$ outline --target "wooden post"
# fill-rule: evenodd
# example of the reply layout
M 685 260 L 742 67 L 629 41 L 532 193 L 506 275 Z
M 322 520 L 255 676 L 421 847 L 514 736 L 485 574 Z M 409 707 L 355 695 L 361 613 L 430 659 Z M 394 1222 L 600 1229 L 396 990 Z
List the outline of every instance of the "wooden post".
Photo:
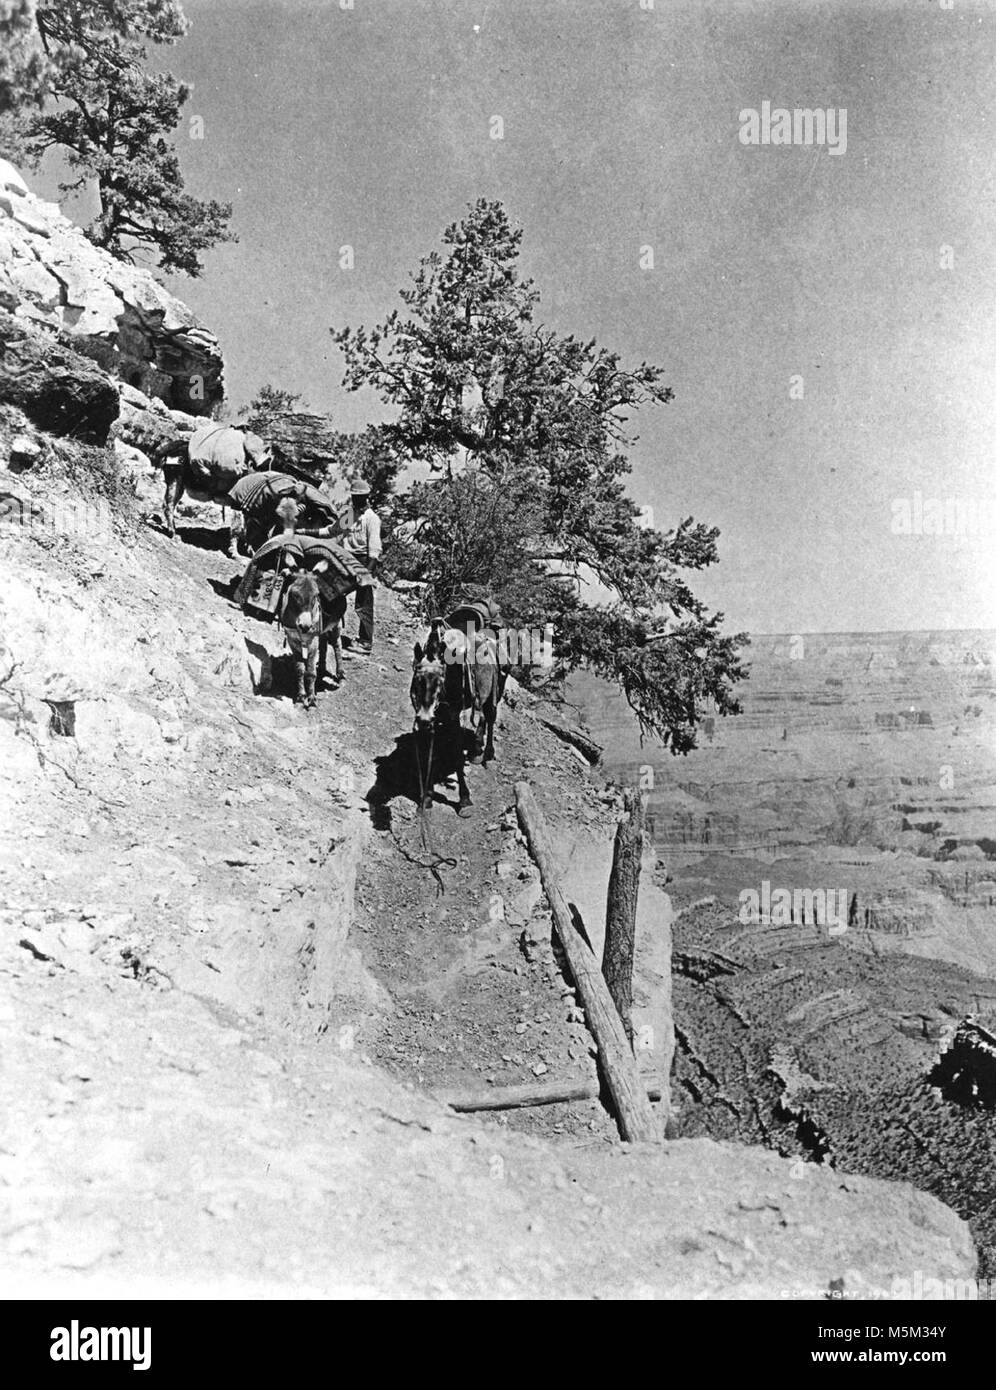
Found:
M 612 867 L 608 884 L 602 973 L 632 1045 L 632 986 L 637 906 L 644 838 L 645 797 L 634 789 L 627 789 L 624 794 L 624 814 L 617 827 L 614 845 Z
M 582 1001 L 588 1024 L 598 1046 L 602 1071 L 615 1106 L 621 1134 L 624 1140 L 658 1142 L 662 1137 L 657 1117 L 650 1105 L 626 1032 L 591 949 L 575 928 L 569 907 L 560 888 L 548 829 L 528 783 L 520 780 L 515 787 L 518 815 L 540 873 L 543 887 L 550 905 L 554 925 Z
M 597 1099 L 601 1093 L 601 1084 L 596 1080 L 582 1080 L 573 1082 L 556 1080 L 546 1083 L 525 1084 L 507 1087 L 487 1087 L 475 1092 L 437 1091 L 434 1097 L 455 1111 L 464 1112 L 517 1108 L 571 1101 Z M 650 1101 L 660 1101 L 662 1094 L 660 1087 L 651 1085 L 647 1091 Z

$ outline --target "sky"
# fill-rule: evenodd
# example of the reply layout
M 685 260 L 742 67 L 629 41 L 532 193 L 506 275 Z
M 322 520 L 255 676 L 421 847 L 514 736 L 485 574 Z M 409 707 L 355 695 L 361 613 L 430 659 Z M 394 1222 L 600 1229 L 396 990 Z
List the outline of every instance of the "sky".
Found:
M 675 400 L 639 412 L 630 491 L 665 530 L 687 515 L 720 528 L 720 563 L 694 579 L 696 591 L 736 629 L 774 632 L 996 627 L 996 543 L 991 510 L 980 534 L 896 534 L 897 520 L 932 502 L 980 512 L 996 497 L 992 447 L 996 433 L 996 197 L 996 3 L 856 0 L 352 0 L 184 0 L 193 31 L 164 61 L 195 88 L 186 113 L 202 117 L 204 139 L 177 137 L 189 191 L 233 202 L 238 243 L 207 254 L 204 278 L 169 283 L 222 340 L 230 399 L 239 406 L 265 381 L 296 391 L 347 430 L 386 416 L 372 393 L 345 394 L 330 326 L 382 321 L 414 266 L 472 199 L 499 198 L 524 232 L 522 268 L 538 282 L 541 321 L 662 366 Z M 742 143 L 740 111 L 773 107 L 846 110 L 846 146 Z M 353 269 L 338 265 L 343 245 L 353 247 Z

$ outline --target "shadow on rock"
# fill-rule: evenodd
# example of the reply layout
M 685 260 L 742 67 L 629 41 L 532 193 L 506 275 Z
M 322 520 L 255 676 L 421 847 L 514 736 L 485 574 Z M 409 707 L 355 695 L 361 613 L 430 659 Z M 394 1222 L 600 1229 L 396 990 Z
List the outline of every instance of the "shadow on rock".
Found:
M 207 581 L 214 591 L 218 596 L 231 602 L 233 602 L 236 590 L 240 581 L 240 575 L 236 574 L 229 581 L 223 581 L 209 577 Z
M 178 524 L 176 529 L 177 537 L 182 542 L 204 550 L 227 552 L 229 545 L 229 529 L 225 527 L 214 528 L 199 526 Z

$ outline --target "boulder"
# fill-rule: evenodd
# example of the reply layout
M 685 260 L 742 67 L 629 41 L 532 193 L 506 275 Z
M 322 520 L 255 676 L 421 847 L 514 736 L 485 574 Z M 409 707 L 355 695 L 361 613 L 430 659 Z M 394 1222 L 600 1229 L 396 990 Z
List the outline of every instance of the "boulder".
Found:
M 0 191 L 26 197 L 29 191 L 22 177 L 15 167 L 8 161 L 0 158 Z
M 135 387 L 122 383 L 120 387 L 120 412 L 113 431 L 114 438 L 149 455 L 160 445 L 171 441 L 180 435 L 190 435 L 203 421 L 198 417 L 167 408 L 160 399 L 146 395 Z
M 126 264 L 90 242 L 82 231 L 63 216 L 57 206 L 34 197 L 13 165 L 0 159 L 0 302 L 24 319 L 43 322 L 73 335 L 81 352 L 93 358 L 102 368 L 171 406 L 197 416 L 208 415 L 223 398 L 223 362 L 217 340 L 180 301 L 168 292 L 148 270 Z
M 0 313 L 0 400 L 19 407 L 37 427 L 54 434 L 71 436 L 85 443 L 104 444 L 119 412 L 118 392 L 114 382 L 88 359 L 56 342 L 46 341 L 28 331 L 7 313 Z
M 142 451 L 124 442 L 119 438 L 114 438 L 113 443 L 115 455 L 118 460 L 122 478 L 129 481 L 140 501 L 147 506 L 152 507 L 159 504 L 163 489 L 163 474 L 153 467 L 147 455 Z
M 275 468 L 289 469 L 305 475 L 314 482 L 321 482 L 330 471 L 337 471 L 339 455 L 335 445 L 335 432 L 330 417 L 306 413 L 284 412 L 270 416 L 264 423 L 257 424 L 258 432 L 272 448 Z

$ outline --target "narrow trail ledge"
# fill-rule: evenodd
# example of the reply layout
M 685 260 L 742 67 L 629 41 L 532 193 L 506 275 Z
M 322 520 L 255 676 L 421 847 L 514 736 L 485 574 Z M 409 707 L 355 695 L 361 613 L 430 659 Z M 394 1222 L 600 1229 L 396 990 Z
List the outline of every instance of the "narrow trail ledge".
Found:
M 422 868 L 416 818 L 396 740 L 407 732 L 412 622 L 391 594 L 380 590 L 377 652 L 309 717 L 283 697 L 275 636 L 224 603 L 232 566 L 213 540 L 217 514 L 189 512 L 174 546 L 122 507 L 110 535 L 72 535 L 0 521 L 0 1050 L 0 1267 L 4 1294 L 85 1294 L 726 1297 L 823 1296 L 834 1279 L 850 1293 L 885 1289 L 913 1268 L 950 1278 L 971 1276 L 976 1258 L 964 1224 L 940 1203 L 909 1188 L 807 1167 L 802 1180 L 773 1153 L 697 1139 L 644 1148 L 619 1145 L 598 1102 L 485 1120 L 457 1117 L 431 1097 L 432 1088 L 594 1075 L 586 1031 L 552 953 L 535 874 L 515 833 L 512 785 L 527 777 L 559 837 L 572 895 L 596 908 L 611 820 L 572 752 L 532 716 L 524 697 L 504 712 L 495 767 L 469 769 L 476 815 L 462 822 L 442 798 L 431 813 L 439 851 L 457 858 L 441 898 Z M 670 1059 L 669 1004 L 647 948 L 641 1008 L 657 1042 L 645 1060 L 650 1072 Z M 59 467 L 45 465 L 8 479 L 42 508 L 77 499 Z M 9 410 L 0 421 L 5 458 L 14 432 L 49 443 Z M 652 923 L 669 930 L 667 898 L 647 894 Z

